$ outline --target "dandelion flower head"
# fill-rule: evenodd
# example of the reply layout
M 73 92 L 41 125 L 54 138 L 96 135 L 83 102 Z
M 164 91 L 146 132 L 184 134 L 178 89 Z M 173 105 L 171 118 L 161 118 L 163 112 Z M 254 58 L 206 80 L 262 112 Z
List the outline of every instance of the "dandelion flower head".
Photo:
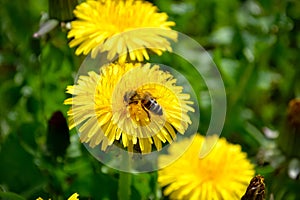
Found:
M 129 63 L 113 63 L 101 68 L 99 74 L 92 71 L 85 75 L 80 76 L 76 85 L 67 87 L 67 93 L 72 94 L 74 97 L 65 100 L 65 104 L 72 106 L 68 113 L 70 121 L 70 128 L 77 127 L 79 132 L 81 141 L 88 144 L 92 148 L 100 144 L 103 151 L 115 142 L 121 143 L 126 150 L 132 152 L 136 149 L 141 153 L 150 153 L 153 146 L 157 150 L 162 149 L 162 144 L 167 142 L 171 143 L 176 137 L 177 132 L 183 135 L 191 122 L 188 111 L 195 112 L 191 106 L 190 95 L 183 92 L 183 87 L 176 85 L 176 80 L 170 73 L 160 70 L 158 65 L 135 63 L 137 64 Z
M 215 141 L 218 141 L 206 157 L 200 159 L 199 154 L 205 140 L 205 137 L 197 134 L 194 139 L 193 143 L 181 157 L 170 165 L 160 170 L 158 174 L 158 181 L 162 187 L 165 187 L 164 194 L 172 199 L 186 199 L 209 200 L 236 199 L 240 199 L 247 187 L 249 181 L 253 176 L 255 172 L 254 167 L 247 158 L 247 155 L 241 151 L 241 147 L 242 146 L 228 143 L 224 138 L 218 139 L 216 135 L 208 137 L 207 138 L 206 144 L 211 144 Z M 188 142 L 188 138 L 170 146 L 170 155 L 166 155 L 159 157 L 159 165 L 163 165 L 170 159 L 174 159 L 171 155 L 180 150 Z
M 75 193 L 71 195 L 67 200 L 79 200 L 79 197 L 78 199 L 79 195 L 78 193 Z M 39 197 L 35 200 L 43 200 L 43 198 Z
M 175 25 L 175 23 L 171 21 L 167 21 L 168 15 L 165 13 L 159 13 L 158 8 L 149 2 L 140 0 L 108 0 L 104 1 L 100 0 L 88 0 L 87 2 L 83 2 L 75 8 L 74 13 L 77 18 L 75 21 L 71 22 L 71 29 L 68 34 L 68 38 L 72 38 L 69 44 L 72 47 L 78 46 L 75 53 L 78 55 L 82 54 L 86 55 L 91 52 L 93 58 L 100 52 L 108 51 L 108 59 L 112 60 L 117 56 L 120 62 L 125 62 L 128 56 L 130 60 L 135 60 L 142 61 L 149 58 L 147 50 L 148 49 L 160 56 L 164 50 L 172 51 L 169 40 L 176 40 L 178 34 L 174 31 L 170 31 L 170 27 Z

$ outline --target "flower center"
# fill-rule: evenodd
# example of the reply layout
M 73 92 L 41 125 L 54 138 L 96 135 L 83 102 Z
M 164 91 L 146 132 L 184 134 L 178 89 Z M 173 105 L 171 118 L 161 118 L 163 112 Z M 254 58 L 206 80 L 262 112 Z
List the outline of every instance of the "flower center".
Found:
M 149 92 L 131 90 L 126 92 L 123 98 L 127 106 L 127 109 L 132 120 L 137 124 L 141 126 L 145 126 L 149 125 L 149 123 L 156 117 L 153 115 L 162 116 L 163 114 L 162 107 L 159 105 Z
M 128 110 L 131 118 L 137 125 L 142 126 L 146 126 L 150 123 L 151 119 L 151 115 L 149 111 L 140 103 L 142 102 L 135 103 L 133 103 L 128 106 Z
M 131 90 L 126 92 L 123 98 L 128 107 L 127 108 L 130 116 L 133 121 L 140 126 L 144 126 L 148 125 L 151 120 L 150 111 L 151 107 L 153 107 L 153 102 L 156 102 L 150 97 L 152 96 L 148 93 L 144 93 L 133 90 Z
M 222 177 L 223 177 L 224 171 L 224 167 L 226 167 L 226 163 L 222 163 L 225 165 L 221 165 L 221 164 L 216 162 L 215 160 L 211 160 L 207 159 L 204 163 L 203 160 L 198 161 L 198 169 L 202 169 L 197 173 L 201 174 L 202 178 L 202 181 L 205 182 L 211 180 L 221 179 L 219 178 Z M 206 167 L 203 167 L 204 166 Z

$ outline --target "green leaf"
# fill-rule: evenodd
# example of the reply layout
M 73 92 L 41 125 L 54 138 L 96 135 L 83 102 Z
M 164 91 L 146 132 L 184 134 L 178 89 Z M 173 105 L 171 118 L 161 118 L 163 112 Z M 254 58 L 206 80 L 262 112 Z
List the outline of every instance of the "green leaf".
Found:
M 0 196 L 2 200 L 24 200 L 26 199 L 21 196 L 15 193 L 11 192 L 0 192 Z

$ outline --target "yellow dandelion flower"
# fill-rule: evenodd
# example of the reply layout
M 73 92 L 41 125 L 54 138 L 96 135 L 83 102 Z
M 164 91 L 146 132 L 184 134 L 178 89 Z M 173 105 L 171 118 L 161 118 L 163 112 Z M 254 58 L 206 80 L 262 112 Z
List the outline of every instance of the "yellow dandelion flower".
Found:
M 216 135 L 207 138 L 207 142 L 209 143 L 217 140 L 217 142 L 209 154 L 203 158 L 199 158 L 199 154 L 205 138 L 200 135 L 196 135 L 194 141 L 184 154 L 177 160 L 167 167 L 161 169 L 158 173 L 158 181 L 162 187 L 166 186 L 164 191 L 164 195 L 169 195 L 171 199 L 192 199 L 203 200 L 240 199 L 247 187 L 249 181 L 253 176 L 255 172 L 254 167 L 247 158 L 247 155 L 241 151 L 241 146 L 228 143 L 224 138 L 218 139 Z M 159 157 L 158 163 L 163 166 L 170 159 L 174 159 L 172 156 L 172 152 L 178 151 L 188 142 L 187 138 L 176 144 L 170 146 L 170 156 L 166 155 Z
M 79 195 L 78 193 L 75 193 L 69 197 L 68 200 L 79 200 L 79 197 L 78 199 Z M 43 198 L 39 197 L 35 200 L 43 200 Z
M 138 0 L 108 0 L 104 1 L 100 0 L 88 0 L 87 2 L 83 2 L 75 8 L 74 13 L 78 20 L 71 22 L 71 29 L 68 34 L 68 38 L 73 38 L 69 43 L 70 47 L 80 46 L 75 50 L 77 55 L 82 54 L 86 55 L 91 52 L 93 58 L 100 52 L 108 51 L 108 59 L 111 60 L 118 56 L 120 61 L 124 62 L 129 54 L 130 60 L 135 60 L 142 61 L 150 58 L 146 49 L 149 49 L 153 52 L 159 55 L 164 51 L 168 50 L 171 51 L 170 43 L 168 39 L 176 40 L 178 34 L 174 31 L 170 31 L 170 27 L 175 25 L 175 23 L 171 21 L 167 21 L 168 17 L 166 13 L 159 13 L 158 8 L 149 2 Z
M 69 197 L 68 200 L 78 200 L 79 198 L 78 199 L 79 195 L 78 193 L 75 193 Z
M 168 142 L 171 143 L 176 137 L 176 133 L 184 134 L 184 133 L 191 121 L 187 113 L 195 110 L 191 107 L 190 94 L 182 93 L 183 87 L 176 85 L 176 80 L 170 73 L 160 70 L 158 65 L 135 63 L 112 64 L 113 63 L 100 68 L 100 75 L 93 71 L 85 75 L 80 76 L 76 85 L 67 87 L 67 93 L 72 94 L 72 98 L 67 99 L 64 103 L 72 106 L 68 113 L 70 124 L 70 129 L 77 127 L 79 132 L 81 141 L 88 144 L 92 148 L 100 144 L 103 151 L 109 146 L 116 142 L 122 143 L 124 148 L 131 152 L 136 150 L 140 153 L 150 153 L 152 150 L 152 145 L 159 151 L 162 147 L 162 143 Z

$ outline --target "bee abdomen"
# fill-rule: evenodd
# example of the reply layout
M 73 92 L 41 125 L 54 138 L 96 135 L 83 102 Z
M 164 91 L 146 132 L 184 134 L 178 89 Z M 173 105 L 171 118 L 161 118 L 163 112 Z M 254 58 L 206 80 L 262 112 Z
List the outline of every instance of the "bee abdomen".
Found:
M 151 99 L 145 103 L 144 106 L 150 111 L 158 115 L 162 115 L 163 114 L 162 107 L 153 99 Z

